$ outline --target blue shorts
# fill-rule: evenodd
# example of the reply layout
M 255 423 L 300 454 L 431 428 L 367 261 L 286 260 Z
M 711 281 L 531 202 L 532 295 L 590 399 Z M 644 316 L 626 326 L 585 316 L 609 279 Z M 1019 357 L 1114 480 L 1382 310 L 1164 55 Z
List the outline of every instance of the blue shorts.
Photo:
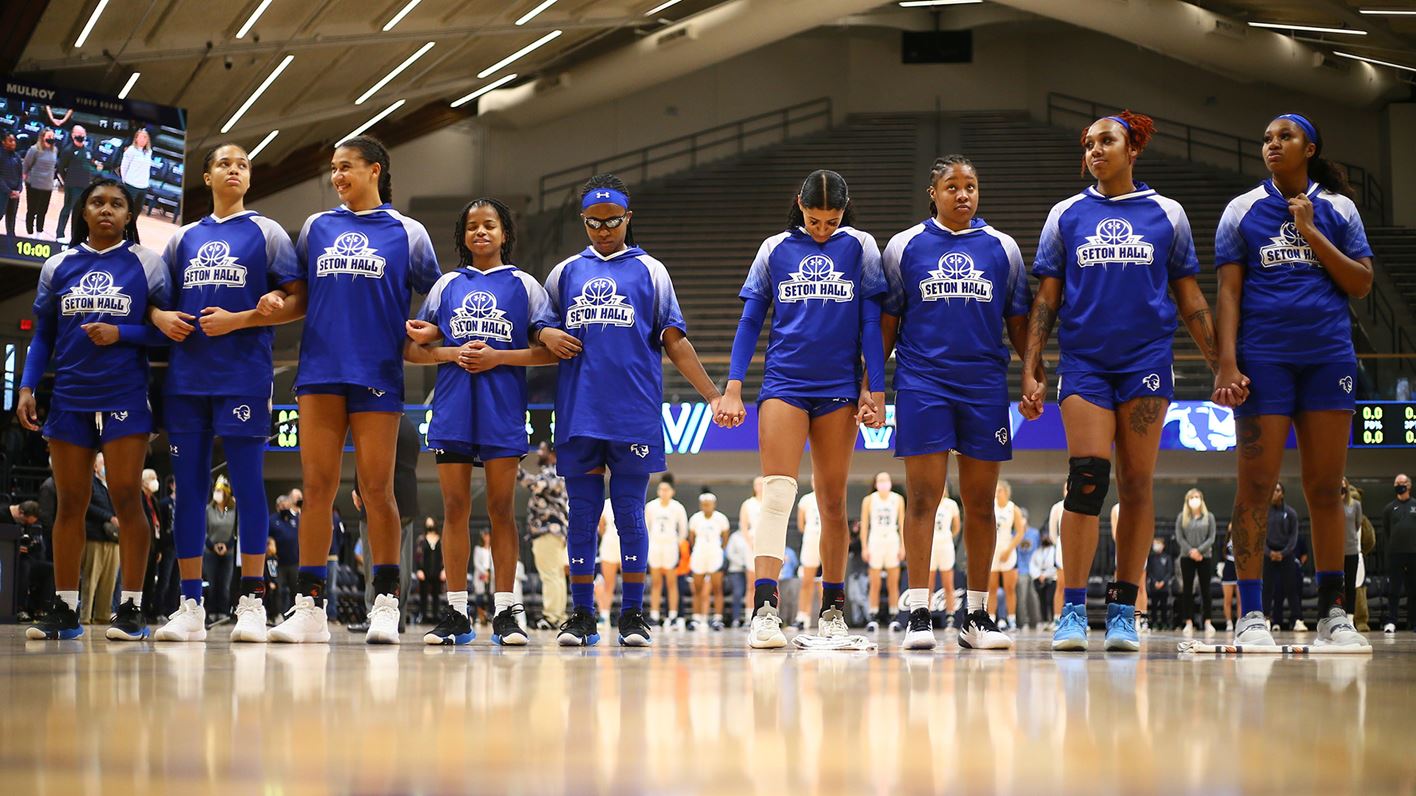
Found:
M 1008 404 L 975 404 L 955 401 L 922 391 L 901 389 L 896 396 L 895 422 L 896 428 L 895 456 L 900 458 L 919 455 L 943 453 L 953 450 L 968 457 L 985 461 L 1009 461 L 1012 457 L 1011 418 Z
M 1250 379 L 1250 394 L 1246 401 L 1234 410 L 1236 416 L 1278 415 L 1291 417 L 1306 411 L 1333 410 L 1355 412 L 1356 360 L 1343 362 L 1300 364 L 1258 363 L 1239 362 L 1240 371 Z
M 184 395 L 165 395 L 163 413 L 164 426 L 169 433 L 212 433 L 221 437 L 268 437 L 271 430 L 271 401 L 269 396 L 247 396 L 243 397 Z
M 137 409 L 103 412 L 51 410 L 41 432 L 45 438 L 64 442 L 97 451 L 105 443 L 127 436 L 152 434 L 156 428 L 152 412 L 147 406 Z
M 667 470 L 665 450 L 661 439 L 649 444 L 610 441 L 586 437 L 575 437 L 556 446 L 556 470 L 562 476 L 585 475 L 601 467 L 606 467 L 610 472 L 632 474 L 651 474 Z
M 761 394 L 758 403 L 759 411 L 763 401 L 775 399 L 807 412 L 809 418 L 817 418 L 831 413 L 848 406 L 854 408 L 858 403 L 858 396 L 848 397 L 833 397 L 829 398 L 776 394 Z
M 1059 375 L 1058 394 L 1059 404 L 1071 395 L 1078 395 L 1089 403 L 1111 411 L 1131 400 L 1142 397 L 1160 397 L 1172 401 L 1174 397 L 1173 371 L 1168 364 L 1162 367 L 1121 373 L 1083 372 L 1071 372 Z
M 487 461 L 506 458 L 523 458 L 528 454 L 526 449 L 509 448 L 471 444 L 465 442 L 428 439 L 429 450 L 434 452 L 437 464 L 471 464 L 481 468 Z
M 346 412 L 350 414 L 366 412 L 403 412 L 403 399 L 402 390 L 394 391 L 380 391 L 362 385 L 348 384 L 309 384 L 295 388 L 296 396 L 311 395 L 334 395 L 346 398 Z

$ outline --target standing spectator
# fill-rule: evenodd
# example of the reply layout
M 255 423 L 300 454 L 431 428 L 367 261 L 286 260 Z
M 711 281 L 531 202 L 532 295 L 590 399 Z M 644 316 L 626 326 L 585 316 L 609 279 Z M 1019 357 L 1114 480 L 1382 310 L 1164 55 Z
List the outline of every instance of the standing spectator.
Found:
M 208 614 L 214 621 L 227 617 L 231 611 L 230 598 L 234 572 L 234 546 L 236 523 L 236 514 L 230 486 L 225 477 L 219 477 L 214 485 L 211 500 L 206 509 L 207 528 L 203 567 L 203 572 L 209 582 L 209 591 L 206 602 Z
M 146 197 L 149 189 L 153 162 L 153 150 L 150 134 L 147 129 L 139 127 L 134 134 L 132 142 L 124 151 L 119 169 L 119 174 L 122 181 L 128 188 L 133 198 L 133 211 L 135 215 L 143 213 L 146 208 Z
M 487 529 L 478 534 L 478 541 L 471 558 L 471 593 L 469 597 L 470 614 L 469 619 L 475 624 L 480 624 L 491 614 L 493 607 L 492 597 L 493 557 L 491 549 L 490 533 Z M 522 564 L 518 560 L 518 568 Z
M 25 224 L 27 234 L 43 236 L 45 223 L 56 180 L 56 171 L 58 155 L 54 132 L 47 128 L 42 130 L 39 141 L 30 147 L 23 160 L 23 178 L 26 188 L 26 201 Z
M 1227 533 L 1227 539 L 1225 549 L 1225 558 L 1221 573 L 1222 608 L 1227 629 L 1233 628 L 1237 606 L 1237 569 L 1234 555 L 1232 534 Z
M 119 524 L 106 484 L 106 467 L 102 452 L 96 454 L 93 467 L 94 477 L 91 497 L 85 520 L 86 542 L 82 557 L 81 573 L 82 593 L 79 609 L 79 619 L 82 624 L 108 623 L 111 618 L 119 567 Z
M 1295 559 L 1299 534 L 1299 525 L 1296 512 L 1284 502 L 1285 490 L 1281 482 L 1276 483 L 1272 492 L 1267 524 L 1266 549 L 1263 577 L 1263 600 L 1265 611 L 1272 625 L 1279 629 L 1287 629 L 1283 607 L 1286 602 L 1294 611 L 1294 618 L 1301 617 Z
M 88 141 L 85 128 L 76 124 L 72 130 L 71 141 L 61 149 L 57 163 L 57 174 L 64 186 L 64 195 L 56 232 L 56 239 L 68 241 L 72 231 L 68 228 L 70 215 L 81 194 L 99 173 L 99 166 L 94 159 L 93 151 Z
M 1411 482 L 1406 474 L 1399 474 L 1394 481 L 1396 498 L 1383 509 L 1382 522 L 1384 541 L 1384 558 L 1388 579 L 1386 608 L 1383 620 L 1383 633 L 1394 634 L 1399 620 L 1400 602 L 1404 594 L 1407 602 L 1408 627 L 1416 631 L 1416 602 L 1412 601 L 1416 593 L 1416 501 L 1412 501 Z
M 1013 594 L 1009 594 L 1009 599 L 1017 604 L 1018 621 L 1021 628 L 1032 629 L 1042 623 L 1042 614 L 1037 591 L 1031 576 L 1031 559 L 1035 555 L 1040 543 L 1040 534 L 1039 529 L 1031 525 L 1029 513 L 1026 508 L 1018 507 L 1023 519 L 1025 529 L 1022 542 L 1018 546 L 1017 570 L 1019 575 Z
M 281 603 L 279 572 L 280 567 L 278 550 L 275 539 L 268 535 L 264 570 L 265 588 L 263 600 L 267 618 L 267 624 L 273 624 L 282 612 Z M 272 527 L 277 520 L 273 514 L 269 519 Z M 279 496 L 276 502 L 278 507 L 284 496 Z
M 1168 629 L 1173 626 L 1173 619 L 1170 614 L 1172 586 L 1175 575 L 1175 562 L 1167 550 L 1166 538 L 1158 537 L 1152 541 L 1152 550 L 1148 556 L 1146 567 L 1146 584 L 1148 595 L 1148 604 L 1156 626 L 1160 629 Z
M 1038 549 L 1032 554 L 1028 571 L 1037 593 L 1044 629 L 1050 632 L 1055 629 L 1054 622 L 1055 612 L 1054 605 L 1059 577 L 1060 548 L 1050 531 L 1041 535 Z
M 45 560 L 45 547 L 40 520 L 39 503 L 31 500 L 8 506 L 8 520 L 22 529 L 18 546 L 18 563 L 15 580 L 15 601 L 18 621 L 25 622 L 39 609 L 53 600 L 52 564 Z
M 275 510 L 270 519 L 270 536 L 272 541 L 268 548 L 268 553 L 273 546 L 277 563 L 274 576 L 277 596 L 274 603 L 278 613 L 285 613 L 293 606 L 298 576 L 298 518 L 296 513 L 295 496 L 300 493 L 298 489 L 289 494 L 276 497 Z
M 419 622 L 426 624 L 435 624 L 437 620 L 439 601 L 446 578 L 443 563 L 440 533 L 437 526 L 433 524 L 425 528 L 425 532 L 417 546 L 415 562 L 416 569 L 415 574 L 419 590 Z
M 1214 573 L 1213 552 L 1217 529 L 1215 516 L 1207 509 L 1203 494 L 1199 489 L 1193 488 L 1186 493 L 1184 505 L 1175 522 L 1175 539 L 1179 546 L 1180 557 L 1181 597 L 1179 611 L 1184 620 L 1184 632 L 1188 635 L 1193 633 L 1196 625 L 1195 618 L 1194 582 L 1198 578 L 1203 632 L 1214 633 L 1211 617 L 1211 581 Z
M 556 471 L 556 454 L 543 442 L 538 451 L 539 468 L 535 473 L 519 469 L 518 480 L 529 492 L 526 528 L 531 542 L 534 561 L 541 581 L 542 599 L 542 618 L 539 627 L 546 629 L 558 628 L 566 619 L 567 584 L 566 575 L 569 564 L 566 547 L 566 530 L 568 511 L 568 501 L 564 480 Z
M 142 607 L 148 622 L 154 622 L 177 611 L 180 595 L 176 573 L 175 543 L 170 524 L 164 516 L 159 504 L 157 494 L 160 485 L 156 472 L 145 468 L 142 472 L 141 493 L 142 507 L 152 529 L 153 534 L 149 548 L 149 554 Z
M 1359 562 L 1361 558 L 1361 540 L 1362 522 L 1364 518 L 1360 490 L 1349 483 L 1348 479 L 1343 477 L 1341 487 L 1345 519 L 1344 550 L 1344 566 L 1345 582 L 1344 605 L 1350 614 L 1355 614 L 1357 603 L 1356 593 L 1358 584 Z
M 14 134 L 7 131 L 0 135 L 0 207 L 3 211 L 6 234 L 15 237 L 15 227 L 23 181 L 23 161 L 17 153 L 17 140 Z
M 741 526 L 729 536 L 725 550 L 727 573 L 725 580 L 725 619 L 728 625 L 734 627 L 742 626 L 744 619 L 744 601 L 747 593 L 748 573 L 753 564 L 753 552 L 748 536 L 750 529 L 744 530 Z

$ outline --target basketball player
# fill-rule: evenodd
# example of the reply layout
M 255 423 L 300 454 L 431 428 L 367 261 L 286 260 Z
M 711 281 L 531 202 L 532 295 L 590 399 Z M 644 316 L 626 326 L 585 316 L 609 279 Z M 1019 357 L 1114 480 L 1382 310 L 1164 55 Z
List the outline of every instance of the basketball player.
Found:
M 58 495 L 53 540 L 55 598 L 43 620 L 25 630 L 27 639 L 80 639 L 79 604 L 80 574 L 85 545 L 85 515 L 89 507 L 97 452 L 103 452 L 106 484 L 116 512 L 122 582 L 119 607 L 105 636 L 112 641 L 140 641 L 150 636 L 140 608 L 151 532 L 141 504 L 141 475 L 150 434 L 155 428 L 147 396 L 148 360 L 144 345 L 160 343 L 161 336 L 142 324 L 150 306 L 166 306 L 170 295 L 169 273 L 158 253 L 137 244 L 136 212 L 129 194 L 117 180 L 99 179 L 83 190 L 77 200 L 70 239 L 79 244 L 46 260 L 40 271 L 33 311 L 36 329 L 28 350 L 17 403 L 17 418 L 28 431 L 41 431 L 49 444 L 51 469 Z M 48 418 L 41 430 L 34 391 L 51 365 L 56 375 Z M 92 595 L 95 616 L 107 617 L 112 593 Z
M 605 471 L 609 470 L 609 493 L 622 546 L 623 578 L 622 605 L 618 627 L 620 644 L 645 647 L 653 643 L 642 608 L 648 546 L 644 504 L 650 474 L 666 469 L 662 425 L 662 359 L 666 355 L 715 411 L 720 396 L 689 342 L 671 281 L 663 264 L 633 244 L 629 189 L 614 175 L 597 175 L 584 184 L 581 194 L 581 216 L 591 245 L 554 267 L 545 285 L 557 320 L 540 331 L 540 341 L 563 359 L 558 369 L 555 431 L 559 473 L 564 476 L 569 500 L 568 550 L 574 611 L 562 627 L 557 641 L 564 646 L 589 646 L 599 641 L 594 604 L 594 569 L 597 524 L 605 497 Z
M 1236 625 L 1236 644 L 1273 644 L 1262 617 L 1262 578 L 1268 495 L 1278 476 L 1290 427 L 1296 428 L 1305 497 L 1310 511 L 1320 617 L 1314 646 L 1360 647 L 1369 644 L 1349 620 L 1344 595 L 1344 509 L 1340 493 L 1355 402 L 1356 366 L 1347 301 L 1368 295 L 1373 283 L 1372 252 L 1343 169 L 1322 156 L 1323 134 L 1306 116 L 1289 113 L 1271 120 L 1263 135 L 1262 155 L 1272 178 L 1230 202 L 1215 234 L 1220 285 L 1218 299 L 1220 367 L 1213 400 L 1235 407 L 1238 430 L 1238 484 L 1233 515 L 1233 537 L 1241 616 Z M 1224 389 L 1235 382 L 1249 383 L 1251 392 L 1244 402 Z
M 743 535 L 741 541 L 750 550 L 755 549 L 755 533 L 761 519 L 763 485 L 764 479 L 761 475 L 753 479 L 753 494 L 742 502 L 739 511 L 739 530 Z M 755 581 L 755 557 L 750 555 L 747 560 L 746 580 L 749 585 Z
M 846 181 L 836 172 L 817 170 L 807 177 L 790 207 L 787 230 L 763 241 L 740 294 L 745 303 L 734 342 L 726 393 L 715 417 L 720 424 L 734 427 L 745 418 L 741 390 L 769 306 L 774 314 L 759 400 L 759 442 L 763 479 L 761 520 L 755 531 L 754 611 L 748 644 L 756 649 L 785 647 L 778 607 L 777 576 L 781 571 L 788 522 L 797 497 L 797 476 L 803 449 L 809 439 L 822 527 L 823 591 L 821 633 L 845 637 L 844 582 L 848 536 L 845 512 L 845 487 L 859 422 L 880 428 L 884 421 L 884 358 L 879 329 L 880 302 L 885 290 L 878 247 L 873 237 L 851 226 L 854 215 Z M 862 391 L 861 356 L 865 359 L 867 388 Z
M 672 477 L 666 474 L 658 483 L 656 499 L 647 503 L 644 510 L 649 539 L 650 597 L 650 623 L 656 626 L 662 626 L 660 610 L 662 593 L 667 589 L 667 627 L 676 628 L 679 622 L 679 591 L 676 570 L 680 561 L 680 541 L 687 538 L 689 533 L 688 516 L 684 505 L 676 500 Z
M 896 455 L 905 460 L 908 498 L 905 520 L 905 542 L 910 582 L 906 600 L 910 616 L 905 646 L 910 649 L 931 649 L 935 643 L 928 607 L 932 565 L 926 558 L 939 534 L 933 533 L 945 492 L 950 450 L 957 451 L 968 574 L 967 618 L 959 636 L 960 646 L 978 649 L 1008 649 L 1013 642 L 998 629 L 987 610 L 989 569 L 995 546 L 992 503 L 1002 462 L 1012 458 L 1012 431 L 1006 377 L 1010 359 L 1004 336 L 1022 356 L 1030 294 L 1021 252 L 1013 239 L 977 217 L 980 182 L 974 165 L 964 156 L 952 155 L 935 160 L 929 176 L 930 218 L 893 237 L 882 259 L 890 292 L 882 322 L 887 355 L 893 348 L 896 358 Z M 944 584 L 952 596 L 953 583 Z
M 723 583 L 724 549 L 731 526 L 727 516 L 716 510 L 717 499 L 714 494 L 705 492 L 699 496 L 700 510 L 688 520 L 689 540 L 692 546 L 690 561 L 693 587 L 694 623 L 689 629 L 702 627 L 709 622 L 709 612 L 711 609 L 711 629 L 720 632 L 723 628 Z
M 606 500 L 601 514 L 597 531 L 600 539 L 598 553 L 601 576 L 598 601 L 601 610 L 599 616 L 601 623 L 609 624 L 609 612 L 613 604 L 621 559 L 621 551 L 619 535 L 614 523 L 612 501 Z
M 250 186 L 250 163 L 245 149 L 231 143 L 210 149 L 203 160 L 203 178 L 212 195 L 213 213 L 180 229 L 170 240 L 163 255 L 175 293 L 172 310 L 152 308 L 149 318 L 172 342 L 163 405 L 176 489 L 173 523 L 182 598 L 177 612 L 154 634 L 157 641 L 203 641 L 207 634 L 202 565 L 206 539 L 206 501 L 201 497 L 211 493 L 212 438 L 219 435 L 236 504 L 242 575 L 231 642 L 265 642 L 267 638 L 264 573 L 269 521 L 263 466 L 266 438 L 270 430 L 273 387 L 272 326 L 304 316 L 306 282 L 288 235 L 279 224 L 245 208 L 244 198 Z
M 342 203 L 338 208 L 309 216 L 294 247 L 308 282 L 308 311 L 303 330 L 296 390 L 299 407 L 300 456 L 306 497 L 299 529 L 300 566 L 295 604 L 269 636 L 279 642 L 328 642 L 329 634 L 324 603 L 333 505 L 339 485 L 345 436 L 352 430 L 359 493 L 367 514 L 375 601 L 368 618 L 367 643 L 396 644 L 399 640 L 399 558 L 402 527 L 392 488 L 394 458 L 403 399 L 403 353 L 412 292 L 427 293 L 442 274 L 425 227 L 392 208 L 390 162 L 385 146 L 372 137 L 358 136 L 339 143 L 331 158 L 331 182 Z
M 885 576 L 889 603 L 888 613 L 892 616 L 899 601 L 899 569 L 901 557 L 900 523 L 905 511 L 905 499 L 893 491 L 889 473 L 881 472 L 874 477 L 874 491 L 863 499 L 861 513 L 862 540 L 861 545 L 864 559 L 869 568 L 868 611 L 867 632 L 876 632 L 879 628 L 880 579 L 882 572 Z
M 1217 363 L 1212 318 L 1195 278 L 1198 267 L 1188 220 L 1181 205 L 1134 181 L 1133 164 L 1150 140 L 1155 128 L 1150 118 L 1127 111 L 1095 121 L 1082 133 L 1083 164 L 1097 184 L 1053 207 L 1045 224 L 1032 272 L 1041 280 L 1030 316 L 1020 409 L 1029 418 L 1041 415 L 1046 384 L 1037 374 L 1044 346 L 1061 311 L 1059 397 L 1069 448 L 1069 491 L 1064 501 L 1063 546 L 1067 561 L 1091 562 L 1096 547 L 1100 515 L 1109 486 L 1113 445 L 1122 512 L 1118 541 L 1118 573 L 1107 589 L 1107 650 L 1139 651 L 1134 608 L 1154 532 L 1153 476 L 1166 409 L 1173 395 L 1172 346 L 1177 310 L 1212 370 Z M 1063 612 L 1052 641 L 1055 650 L 1087 649 L 1086 566 L 1079 563 L 1067 570 Z
M 1011 485 L 1005 480 L 1000 480 L 997 484 L 993 509 L 995 520 L 995 548 L 989 575 L 988 594 L 995 595 L 1000 585 L 1003 589 L 1009 612 L 1007 618 L 1000 624 L 1007 629 L 1017 629 L 1017 594 L 1018 564 L 1017 547 L 1023 541 L 1026 528 L 1022 514 L 1011 499 Z
M 948 496 L 948 488 L 946 480 L 939 507 L 936 511 L 931 549 L 930 578 L 931 587 L 935 580 L 934 573 L 938 575 L 939 588 L 943 593 L 944 621 L 937 624 L 941 627 L 953 626 L 956 607 L 954 568 L 955 564 L 955 543 L 960 534 L 961 522 L 960 510 L 957 502 Z
M 484 471 L 493 563 L 493 644 L 523 646 L 529 641 L 521 623 L 525 612 L 513 594 L 520 544 L 512 508 L 520 461 L 529 448 L 525 426 L 527 407 L 526 366 L 554 364 L 559 359 L 542 346 L 529 344 L 533 329 L 550 322 L 549 301 L 540 282 L 511 264 L 517 235 L 510 208 L 497 199 L 479 198 L 465 205 L 452 228 L 460 266 L 437 280 L 414 321 L 409 321 L 405 358 L 416 364 L 438 364 L 427 436 L 428 445 L 435 453 L 444 508 L 443 553 L 446 572 L 447 606 L 438 624 L 423 637 L 428 645 L 464 645 L 476 638 L 468 613 L 467 568 L 470 552 L 471 477 L 478 467 Z
M 820 514 L 816 501 L 814 473 L 811 477 L 812 491 L 803 496 L 798 503 L 797 520 L 798 527 L 802 534 L 800 554 L 800 589 L 798 601 L 798 612 L 793 625 L 798 630 L 806 630 L 810 624 L 809 618 L 813 603 L 821 561 L 820 552 L 821 526 Z

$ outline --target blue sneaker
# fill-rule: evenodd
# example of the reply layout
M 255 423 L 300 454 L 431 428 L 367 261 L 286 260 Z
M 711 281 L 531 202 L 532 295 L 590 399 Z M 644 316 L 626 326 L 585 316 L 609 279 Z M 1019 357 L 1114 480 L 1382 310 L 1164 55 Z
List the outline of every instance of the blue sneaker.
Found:
M 84 632 L 76 613 L 63 600 L 56 597 L 52 602 L 44 618 L 26 629 L 26 638 L 33 640 L 72 640 L 82 638 Z
M 1107 608 L 1105 651 L 1139 651 L 1140 644 L 1135 621 L 1135 607 L 1116 603 L 1108 603 Z
M 468 644 L 475 639 L 476 635 L 466 614 L 449 606 L 445 608 L 444 613 L 438 625 L 424 636 L 424 643 L 430 645 L 453 645 L 458 646 Z
M 1056 651 L 1088 651 L 1088 621 L 1085 604 L 1064 604 L 1062 613 L 1057 625 L 1052 642 L 1052 649 Z

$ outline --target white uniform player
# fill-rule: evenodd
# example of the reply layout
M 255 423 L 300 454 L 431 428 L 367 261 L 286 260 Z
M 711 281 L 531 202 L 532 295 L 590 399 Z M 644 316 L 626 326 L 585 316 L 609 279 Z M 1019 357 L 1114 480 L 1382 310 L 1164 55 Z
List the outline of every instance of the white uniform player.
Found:
M 674 486 L 666 476 L 657 487 L 657 499 L 645 505 L 645 521 L 649 543 L 650 597 L 650 621 L 658 625 L 660 616 L 661 583 L 666 585 L 668 626 L 677 627 L 679 619 L 679 590 L 676 570 L 680 559 L 680 541 L 688 537 L 688 515 L 683 505 L 674 499 Z
M 604 504 L 602 516 L 603 531 L 599 547 L 599 559 L 602 564 L 612 564 L 618 566 L 621 562 L 621 552 L 619 536 L 615 522 L 611 502 L 608 498 Z
M 960 517 L 960 511 L 957 502 L 950 498 L 943 497 L 936 513 L 931 554 L 931 571 L 951 571 L 955 564 L 955 540 L 953 530 Z M 953 583 L 945 583 L 943 587 L 952 591 Z
M 995 505 L 996 536 L 994 557 L 991 569 L 995 572 L 1003 572 L 1015 570 L 1017 566 L 1017 558 L 1016 547 L 1013 543 L 1017 512 L 1017 507 L 1010 499 L 1004 506 Z M 999 557 L 1003 554 L 1005 550 L 1009 553 L 1000 561 Z
M 902 550 L 901 528 L 904 512 L 904 498 L 893 491 L 889 473 L 877 473 L 874 482 L 875 491 L 866 497 L 862 504 L 861 522 L 866 528 L 865 548 L 868 552 L 870 575 L 867 608 L 868 621 L 866 627 L 867 631 L 878 630 L 879 624 L 875 617 L 879 609 L 881 574 L 885 578 L 891 614 L 899 604 L 899 572 Z M 903 624 L 897 619 L 890 624 L 894 630 Z
M 724 567 L 724 547 L 726 536 L 730 529 L 730 523 L 725 514 L 715 511 L 710 515 L 706 515 L 704 511 L 698 511 L 688 521 L 689 531 L 694 540 L 690 559 L 690 567 L 693 575 L 706 575 L 718 572 Z
M 1001 586 L 1005 594 L 1008 613 L 1006 622 L 999 621 L 1000 629 L 1016 627 L 1018 574 L 1017 570 L 1018 560 L 1016 548 L 1023 540 L 1025 529 L 1021 512 L 1011 499 L 1011 485 L 1005 480 L 1000 479 L 996 487 L 994 508 L 995 514 L 995 549 L 992 559 L 987 593 L 991 598 Z
M 805 568 L 818 569 L 821 564 L 820 552 L 821 522 L 815 491 L 803 495 L 798 504 L 802 538 L 800 557 L 800 565 Z

